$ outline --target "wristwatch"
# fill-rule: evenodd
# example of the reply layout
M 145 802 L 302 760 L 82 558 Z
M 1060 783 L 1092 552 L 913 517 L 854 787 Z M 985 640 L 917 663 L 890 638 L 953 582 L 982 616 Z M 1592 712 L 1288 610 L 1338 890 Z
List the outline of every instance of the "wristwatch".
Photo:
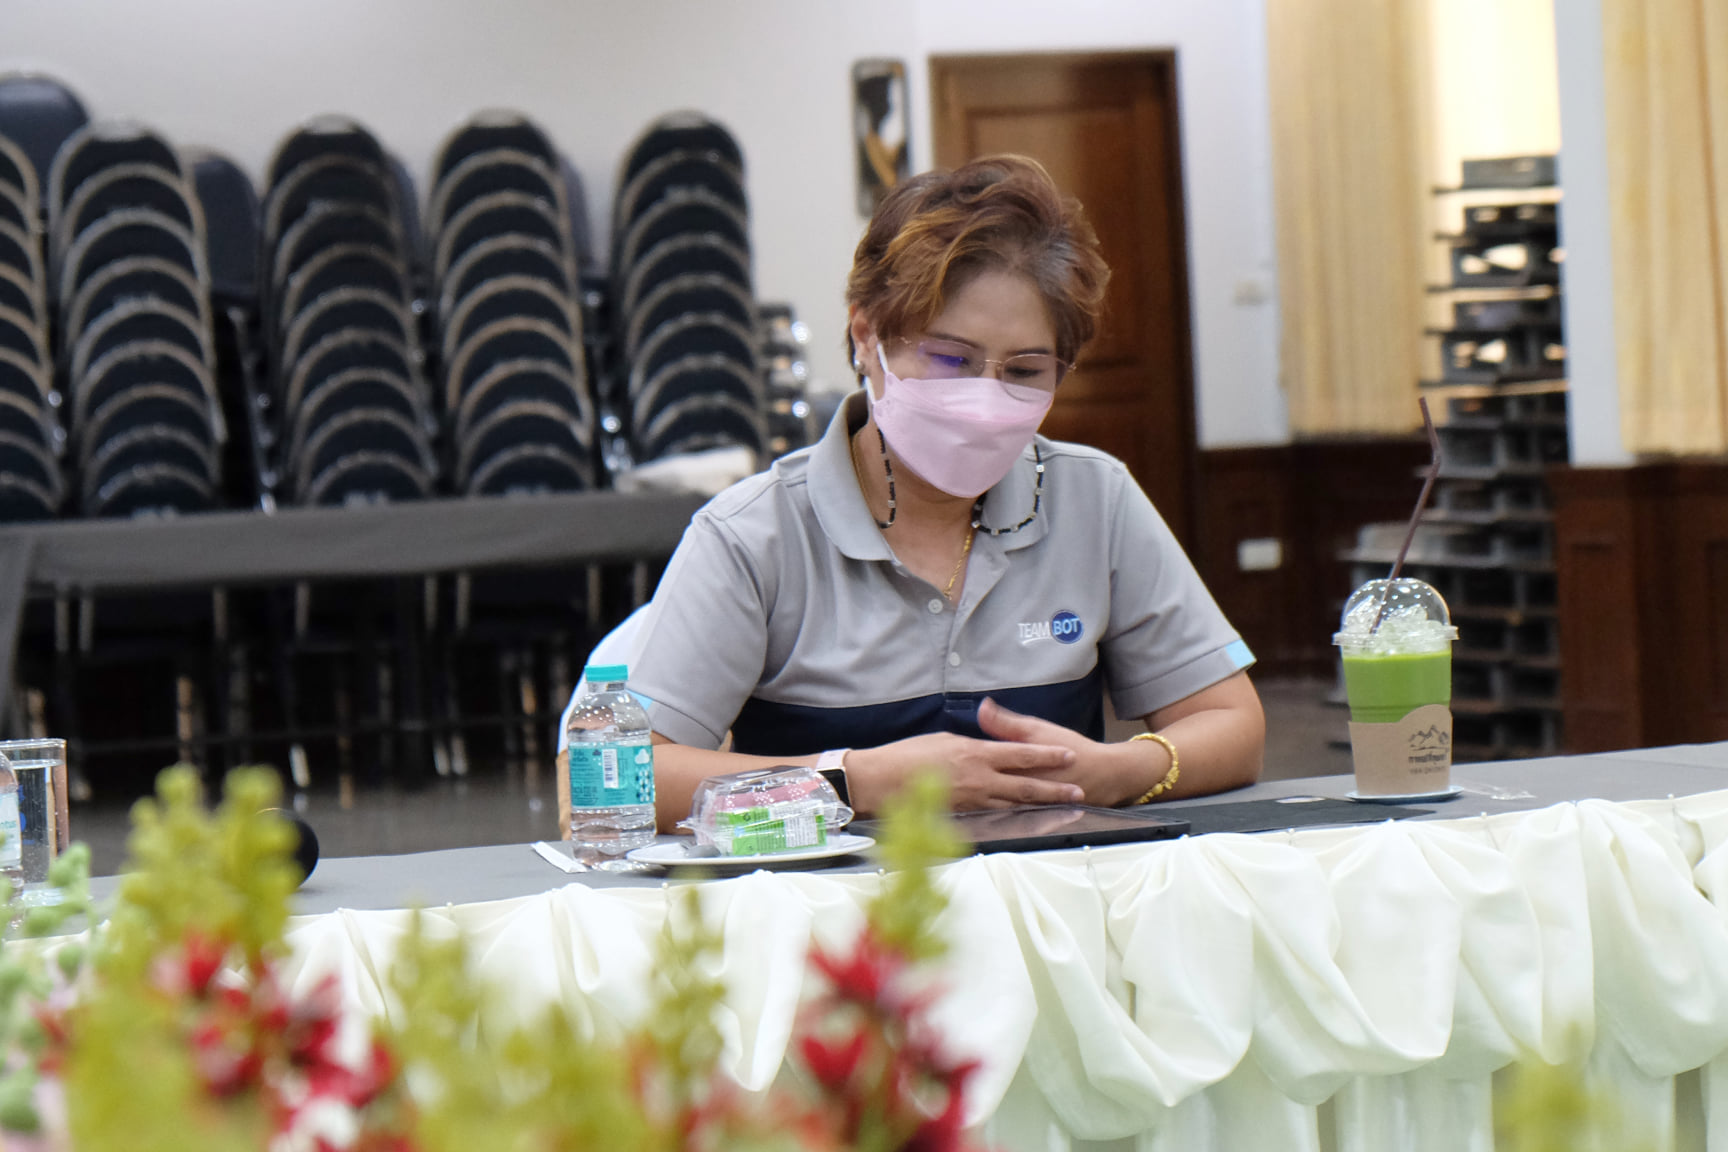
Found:
M 832 749 L 821 753 L 817 759 L 815 767 L 818 773 L 823 776 L 834 789 L 841 803 L 850 807 L 849 785 L 843 758 L 851 749 Z

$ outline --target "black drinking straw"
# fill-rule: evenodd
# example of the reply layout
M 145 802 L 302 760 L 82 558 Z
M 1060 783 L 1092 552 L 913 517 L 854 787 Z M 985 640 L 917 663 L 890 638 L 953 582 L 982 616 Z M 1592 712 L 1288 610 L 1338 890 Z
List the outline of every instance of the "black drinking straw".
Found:
M 1425 431 L 1431 450 L 1431 460 L 1404 538 L 1393 565 L 1380 601 L 1380 606 L 1368 635 L 1375 635 L 1387 611 L 1391 583 L 1398 578 L 1441 467 L 1441 448 L 1425 397 L 1418 397 Z

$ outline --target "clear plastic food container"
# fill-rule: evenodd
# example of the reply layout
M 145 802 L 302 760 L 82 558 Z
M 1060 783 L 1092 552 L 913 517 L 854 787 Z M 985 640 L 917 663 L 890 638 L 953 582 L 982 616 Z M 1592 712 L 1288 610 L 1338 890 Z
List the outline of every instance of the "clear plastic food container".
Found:
M 695 834 L 697 850 L 710 849 L 722 856 L 752 856 L 801 851 L 825 847 L 830 834 L 848 824 L 855 813 L 841 801 L 832 786 L 812 767 L 789 767 L 757 770 L 707 778 L 697 786 L 690 816 L 678 826 Z

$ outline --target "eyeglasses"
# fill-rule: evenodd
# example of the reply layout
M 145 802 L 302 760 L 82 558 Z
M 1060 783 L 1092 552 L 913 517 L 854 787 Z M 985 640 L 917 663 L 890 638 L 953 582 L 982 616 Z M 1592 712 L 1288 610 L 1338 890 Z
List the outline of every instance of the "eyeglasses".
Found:
M 916 377 L 926 379 L 954 379 L 982 377 L 990 374 L 990 365 L 998 366 L 997 378 L 1003 382 L 1053 391 L 1074 366 L 1049 353 L 1023 353 L 1002 359 L 984 358 L 975 347 L 954 341 L 930 338 L 916 341 L 897 337 L 897 342 L 913 350 L 917 362 Z

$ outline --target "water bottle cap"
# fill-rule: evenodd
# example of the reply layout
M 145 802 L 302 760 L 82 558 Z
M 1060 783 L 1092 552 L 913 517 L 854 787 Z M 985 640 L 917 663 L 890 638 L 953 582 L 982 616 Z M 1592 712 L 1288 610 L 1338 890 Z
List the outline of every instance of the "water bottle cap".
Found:
M 587 682 L 594 683 L 619 682 L 626 681 L 628 677 L 627 665 L 598 665 L 588 666 L 585 670 L 584 677 Z

